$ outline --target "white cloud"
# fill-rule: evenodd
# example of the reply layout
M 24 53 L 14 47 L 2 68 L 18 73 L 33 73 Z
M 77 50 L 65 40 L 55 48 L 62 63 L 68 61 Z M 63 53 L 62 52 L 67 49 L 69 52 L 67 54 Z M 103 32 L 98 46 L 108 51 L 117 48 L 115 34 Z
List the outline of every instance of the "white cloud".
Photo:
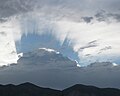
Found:
M 15 29 L 18 27 L 14 25 L 13 22 L 7 21 L 9 22 L 1 23 L 0 24 L 0 66 L 9 64 L 13 63 L 17 63 L 17 59 L 18 59 L 15 43 L 15 39 L 18 40 L 19 38 L 17 37 L 20 37 L 20 34 L 18 34 L 19 30 Z
M 68 39 L 72 40 L 71 41 L 71 46 L 73 46 L 74 51 L 79 53 L 80 60 L 82 60 L 83 61 L 87 59 L 93 59 L 102 57 L 107 56 L 111 58 L 113 56 L 119 56 L 120 52 L 119 50 L 120 48 L 120 38 L 119 40 L 120 32 L 120 27 L 119 29 L 120 23 L 113 19 L 115 18 L 108 17 L 109 20 L 107 21 L 100 22 L 95 19 L 98 19 L 94 16 L 96 13 L 96 11 L 100 10 L 103 8 L 109 12 L 118 12 L 119 7 L 118 5 L 119 1 L 117 0 L 111 0 L 107 1 L 99 0 L 83 0 L 85 1 L 79 0 L 60 0 L 58 1 L 54 0 L 48 1 L 50 0 L 37 0 L 33 1 L 29 0 L 25 1 L 14 1 L 14 0 L 10 2 L 6 0 L 6 2 L 2 0 L 3 4 L 0 4 L 0 9 L 2 13 L 1 13 L 0 17 L 8 17 L 13 16 L 11 22 L 11 28 L 4 28 L 6 34 L 10 34 L 9 37 L 5 37 L 8 39 L 1 41 L 5 43 L 6 42 L 12 42 L 10 41 L 11 39 L 14 44 L 14 40 L 19 41 L 20 40 L 22 35 L 25 34 L 36 32 L 40 35 L 46 31 L 52 30 L 52 34 L 54 34 L 58 40 L 60 40 L 62 45 L 62 43 L 69 32 Z M 78 50 L 82 47 L 84 47 L 90 42 L 95 40 L 97 40 L 97 46 L 93 47 L 86 48 L 82 50 Z M 89 24 L 85 22 L 80 18 L 84 16 L 92 16 L 93 18 Z M 106 47 L 111 45 L 111 49 L 104 51 L 101 52 L 100 50 Z M 10 7 L 5 7 L 3 11 L 3 7 L 2 5 L 8 6 Z M 18 14 L 17 19 L 14 15 Z M 1 46 L 4 45 L 1 42 Z M 113 6 L 116 5 L 116 7 Z M 28 12 L 30 13 L 25 13 Z M 4 25 L 7 26 L 9 25 Z
M 82 21 L 78 22 L 67 19 L 63 17 L 62 19 L 56 20 L 56 18 L 51 18 L 51 16 L 47 15 L 49 16 L 42 15 L 38 13 L 30 12 L 30 13 L 19 16 L 18 17 L 20 18 L 13 17 L 8 23 L 1 23 L 1 26 L 5 26 L 3 27 L 5 28 L 1 27 L 1 31 L 6 31 L 4 32 L 10 36 L 5 38 L 10 38 L 6 40 L 1 41 L 7 44 L 3 41 L 10 42 L 11 39 L 13 43 L 20 40 L 22 35 L 35 32 L 40 35 L 44 33 L 45 32 L 51 32 L 51 34 L 54 34 L 59 41 L 63 42 L 67 34 L 68 34 L 68 39 L 72 42 L 70 43 L 76 53 L 77 51 L 80 59 L 80 61 L 81 63 L 87 61 L 87 62 L 92 61 L 92 62 L 98 60 L 111 60 L 113 56 L 119 56 L 120 52 L 119 50 L 120 48 L 120 40 L 119 38 L 120 34 L 119 29 L 120 23 L 115 21 L 112 19 L 109 23 L 105 21 L 101 22 L 97 21 L 95 17 L 90 23 L 87 23 Z M 94 41 L 96 40 L 97 45 L 93 46 L 94 45 L 86 45 L 90 42 Z M 102 51 L 100 50 L 111 45 L 111 49 Z M 15 51 L 16 51 L 16 47 L 14 46 Z M 81 50 L 80 49 L 80 48 L 85 48 Z M 105 58 L 103 57 L 108 56 Z
M 89 61 L 93 62 L 97 60 L 108 61 L 106 60 L 111 60 L 113 56 L 114 56 L 118 57 L 120 53 L 119 49 L 120 49 L 120 31 L 119 25 L 120 27 L 120 22 L 117 22 L 110 18 L 107 18 L 111 20 L 108 22 L 104 21 L 100 22 L 95 19 L 97 18 L 95 18 L 89 23 L 88 23 L 81 21 L 80 22 L 72 21 L 71 19 L 67 19 L 63 17 L 62 19 L 56 20 L 56 17 L 47 16 L 40 13 L 36 13 L 36 10 L 34 14 L 34 12 L 31 12 L 27 14 L 25 14 L 19 18 L 20 23 L 16 23 L 19 25 L 14 27 L 15 30 L 21 28 L 21 34 L 17 35 L 18 40 L 19 40 L 21 35 L 23 34 L 34 33 L 34 32 L 40 35 L 44 33 L 45 32 L 51 32 L 52 35 L 53 33 L 60 42 L 61 40 L 61 44 L 62 44 L 67 34 L 68 36 L 67 38 L 72 42 L 70 43 L 76 53 L 77 51 L 80 59 L 81 60 L 79 61 L 84 63 L 84 61 L 90 62 Z M 89 44 L 90 42 L 94 42 L 92 41 L 96 41 L 96 44 L 90 45 Z M 112 47 L 108 50 L 104 50 L 104 52 L 102 49 L 109 47 L 108 46 Z M 19 32 L 17 31 L 19 34 L 20 32 L 19 30 Z M 16 24 L 15 22 L 14 26 Z M 79 49 L 82 48 L 82 50 Z M 15 36 L 16 38 L 16 35 Z M 85 47 L 87 48 L 84 48 Z
M 77 22 L 65 21 L 61 21 L 57 23 L 58 27 L 59 25 L 58 32 L 60 31 L 61 33 L 62 34 L 58 36 L 62 36 L 65 33 L 70 32 L 68 38 L 72 40 L 73 42 L 73 47 L 75 51 L 79 53 L 79 57 L 82 58 L 80 57 L 85 57 L 84 59 L 86 59 L 85 54 L 86 55 L 87 54 L 92 54 L 90 55 L 94 57 L 99 56 L 97 57 L 106 55 L 109 57 L 110 57 L 114 55 L 119 56 L 120 52 L 119 50 L 120 48 L 120 40 L 119 35 L 120 37 L 120 33 L 119 29 L 120 31 L 119 25 L 120 27 L 120 23 L 114 22 L 107 24 L 109 23 L 103 22 L 99 22 L 95 21 L 91 23 L 88 24 L 83 22 Z M 98 44 L 97 46 L 93 47 L 89 47 L 80 51 L 78 50 L 82 47 L 87 45 L 86 44 L 92 41 L 95 41 L 93 40 L 97 40 Z M 107 46 L 111 46 L 111 49 L 107 50 L 102 53 L 98 54 L 98 53 L 102 51 L 99 51 L 105 47 Z

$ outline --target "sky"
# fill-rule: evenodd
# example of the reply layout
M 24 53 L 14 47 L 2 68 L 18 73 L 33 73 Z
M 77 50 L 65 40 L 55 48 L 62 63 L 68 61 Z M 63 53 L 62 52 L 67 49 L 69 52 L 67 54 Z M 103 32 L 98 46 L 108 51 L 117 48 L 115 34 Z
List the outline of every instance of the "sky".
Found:
M 75 84 L 79 83 L 88 85 L 92 85 L 100 87 L 109 87 L 120 88 L 120 64 L 120 47 L 120 0 L 0 0 L 0 78 L 0 83 L 3 84 L 13 83 L 14 84 L 18 84 L 26 82 L 30 82 L 44 87 L 48 87 L 52 88 L 63 89 Z M 57 50 L 50 52 L 44 51 L 52 49 Z M 20 59 L 20 55 L 24 55 Z M 79 66 L 75 66 L 78 64 L 79 62 Z M 61 52 L 59 53 L 54 53 L 57 52 Z
M 77 60 L 80 64 L 81 65 L 88 65 L 93 62 L 100 61 L 108 61 L 120 64 L 119 58 L 120 56 L 120 37 L 119 39 L 120 33 L 120 5 L 119 7 L 120 1 L 118 0 L 63 0 L 10 0 L 0 0 L 0 31 L 1 29 L 0 36 L 0 48 L 1 46 L 0 53 L 1 51 L 0 60 L 0 65 L 6 65 L 12 63 L 16 63 L 18 59 L 17 54 L 21 52 L 26 52 L 34 50 L 41 47 L 51 48 L 56 50 L 60 52 L 64 55 L 67 56 L 73 60 Z M 6 45 L 9 47 L 7 49 Z M 11 43 L 9 45 L 6 44 Z M 10 54 L 13 53 L 15 54 Z

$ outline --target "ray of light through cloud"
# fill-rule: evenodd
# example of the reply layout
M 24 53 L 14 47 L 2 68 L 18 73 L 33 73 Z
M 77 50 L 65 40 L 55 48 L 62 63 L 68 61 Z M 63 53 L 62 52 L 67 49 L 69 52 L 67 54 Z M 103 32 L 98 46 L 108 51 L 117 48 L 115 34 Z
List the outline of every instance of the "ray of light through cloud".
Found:
M 104 61 L 111 60 L 113 56 L 119 56 L 120 51 L 119 50 L 120 46 L 119 45 L 119 27 L 120 23 L 115 21 L 110 21 L 110 23 L 103 21 L 100 22 L 95 19 L 91 22 L 90 23 L 82 22 L 77 22 L 66 20 L 51 20 L 47 19 L 47 20 L 43 17 L 35 16 L 34 17 L 31 21 L 31 18 L 29 22 L 28 17 L 27 20 L 24 20 L 23 18 L 22 25 L 22 30 L 28 30 L 22 33 L 28 34 L 31 33 L 35 33 L 39 35 L 41 35 L 45 33 L 53 34 L 58 42 L 59 40 L 60 42 L 61 47 L 67 35 L 67 39 L 69 40 L 68 45 L 72 47 L 74 51 L 78 53 L 79 61 L 80 62 L 84 64 L 86 60 L 86 63 L 91 62 L 89 61 L 94 62 L 97 60 Z M 69 34 L 69 35 L 66 34 L 70 33 Z M 23 24 L 25 23 L 26 25 Z M 38 19 L 39 18 L 41 19 Z M 105 57 L 107 58 L 104 58 Z
M 16 51 L 16 47 L 19 52 L 23 48 L 21 44 L 23 44 L 21 41 L 23 41 L 24 43 L 24 48 L 29 51 L 30 47 L 30 46 L 25 45 L 25 42 L 30 39 L 29 38 L 30 34 L 32 35 L 31 40 L 35 45 L 34 49 L 40 47 L 50 47 L 48 46 L 44 46 L 47 45 L 48 41 L 45 42 L 39 39 L 35 41 L 34 42 L 34 38 L 38 38 L 46 34 L 51 34 L 48 37 L 54 36 L 54 41 L 49 42 L 53 44 L 51 48 L 55 49 L 61 52 L 71 58 L 76 59 L 81 65 L 85 65 L 92 62 L 99 61 L 108 61 L 115 62 L 119 63 L 119 60 L 116 58 L 119 58 L 120 50 L 119 52 L 120 46 L 120 38 L 119 40 L 120 34 L 120 18 L 119 9 L 118 3 L 120 3 L 118 0 L 113 1 L 113 0 L 103 2 L 103 0 L 79 0 L 67 0 L 65 1 L 61 0 L 55 1 L 57 0 L 50 0 L 52 1 L 46 0 L 39 0 L 31 1 L 33 0 L 22 1 L 24 0 L 19 1 L 19 0 L 15 2 L 16 1 L 12 0 L 10 4 L 8 0 L 6 2 L 2 1 L 5 6 L 10 6 L 10 8 L 6 7 L 2 10 L 0 9 L 2 13 L 0 16 L 1 25 L 0 26 L 4 26 L 4 22 L 9 22 L 12 26 L 11 28 L 7 28 L 0 33 L 1 38 L 6 34 L 9 35 L 6 40 L 2 39 L 0 40 L 2 40 L 5 44 L 0 43 L 0 46 L 4 49 L 6 42 L 9 42 L 15 46 L 13 47 L 15 48 L 11 49 Z M 8 51 L 6 51 L 9 56 L 11 56 Z M 1 58 L 4 58 L 4 55 L 1 55 Z M 10 18 L 7 21 L 6 18 Z M 66 46 L 63 45 L 67 43 Z M 66 43 L 66 38 L 67 38 L 67 42 Z M 5 50 L 1 50 L 1 52 L 3 51 Z M 14 43 L 16 43 L 16 46 L 15 45 Z M 17 52 L 14 53 L 17 54 Z M 3 16 L 4 13 L 4 18 Z M 44 39 L 45 40 L 48 38 Z M 34 43 L 37 42 L 39 43 Z M 45 44 L 42 43 L 44 42 Z

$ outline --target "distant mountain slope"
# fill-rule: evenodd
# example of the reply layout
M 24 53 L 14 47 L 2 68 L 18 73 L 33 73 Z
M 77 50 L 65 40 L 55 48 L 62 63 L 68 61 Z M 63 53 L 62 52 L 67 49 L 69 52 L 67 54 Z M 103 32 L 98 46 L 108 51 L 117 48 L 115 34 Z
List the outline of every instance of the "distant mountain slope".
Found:
M 103 88 L 103 89 L 92 86 L 88 86 L 77 84 L 62 91 L 58 90 L 51 89 L 49 88 L 43 88 L 35 85 L 31 83 L 27 82 L 28 83 L 24 83 L 19 85 L 14 85 L 10 84 L 6 85 L 0 85 L 0 96 L 120 96 L 120 91 L 119 89 L 107 88 Z
M 109 88 L 99 88 L 92 86 L 87 86 L 79 84 L 77 84 L 73 86 L 64 90 L 63 91 L 64 96 L 120 96 L 120 90 L 119 89 Z
M 42 88 L 27 82 L 28 83 L 24 83 L 19 85 L 11 85 L 13 84 L 5 85 L 0 85 L 0 96 L 61 96 L 62 92 L 60 91 L 47 88 Z

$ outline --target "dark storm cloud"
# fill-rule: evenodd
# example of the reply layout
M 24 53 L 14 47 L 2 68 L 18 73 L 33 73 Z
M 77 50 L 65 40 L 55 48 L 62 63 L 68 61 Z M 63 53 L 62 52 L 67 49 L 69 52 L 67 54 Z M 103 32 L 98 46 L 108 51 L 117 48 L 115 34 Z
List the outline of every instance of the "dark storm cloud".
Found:
M 71 85 L 80 83 L 84 84 L 88 84 L 101 87 L 113 87 L 120 88 L 120 84 L 119 86 L 120 80 L 120 76 L 119 78 L 120 71 L 120 67 L 114 67 L 111 63 L 107 62 L 102 62 L 104 63 L 95 63 L 94 65 L 82 68 L 74 67 L 67 67 L 69 68 L 63 67 L 61 68 L 57 67 L 57 68 L 49 66 L 49 67 L 43 67 L 43 65 L 39 64 L 36 65 L 35 63 L 33 64 L 22 64 L 14 65 L 7 67 L 4 66 L 4 67 L 0 69 L 0 76 L 0 81 L 2 84 L 6 84 L 11 83 L 16 84 L 26 82 L 31 82 L 40 86 L 50 87 L 54 88 L 63 89 L 66 87 L 71 86 Z M 66 64 L 68 64 L 67 62 Z M 46 64 L 44 65 L 45 66 Z
M 82 18 L 86 23 L 90 23 L 93 18 L 94 17 L 82 17 Z
M 96 11 L 102 10 L 102 9 L 112 13 L 108 15 L 112 15 L 112 16 L 120 21 L 118 12 L 119 13 L 120 6 L 119 7 L 120 1 L 118 0 L 108 0 L 110 1 L 104 0 L 98 0 L 94 1 L 90 0 L 33 0 L 35 1 L 31 0 L 0 0 L 0 17 L 3 18 L 7 18 L 11 16 L 20 14 L 32 11 L 37 11 L 46 15 L 50 15 L 51 16 L 55 18 L 53 19 L 61 19 L 65 18 L 71 20 L 79 22 L 81 18 L 81 16 L 83 20 L 88 23 L 94 18 L 92 16 L 96 13 Z M 105 19 L 103 15 L 104 14 L 98 13 L 97 12 L 96 17 L 97 17 L 99 21 L 103 21 Z M 113 14 L 115 11 L 116 13 L 116 14 Z M 84 16 L 86 15 L 87 17 Z M 90 6 L 87 6 L 88 5 Z
M 113 19 L 117 21 L 118 22 L 120 22 L 120 16 L 119 12 L 117 13 L 113 13 L 115 12 L 111 13 L 104 10 L 102 10 L 98 12 L 95 16 L 96 17 L 98 21 L 110 21 L 110 19 Z
M 4 18 L 5 19 L 1 18 L 0 19 L 0 23 L 6 22 L 8 20 Z
M 119 23 L 120 21 L 120 14 L 116 14 L 110 13 L 108 14 L 107 15 L 107 16 L 112 17 L 118 21 Z
M 106 11 L 102 10 L 96 14 L 95 17 L 96 17 L 98 21 L 105 21 L 106 20 L 105 13 L 105 12 Z
M 33 7 L 28 4 L 26 5 L 25 1 L 24 3 L 23 0 L 10 0 L 12 1 L 6 0 L 0 0 L 0 18 L 7 18 L 11 16 L 16 15 L 19 13 L 23 13 L 28 11 L 32 9 L 30 8 Z M 4 19 L 0 19 L 3 21 L 4 21 Z

